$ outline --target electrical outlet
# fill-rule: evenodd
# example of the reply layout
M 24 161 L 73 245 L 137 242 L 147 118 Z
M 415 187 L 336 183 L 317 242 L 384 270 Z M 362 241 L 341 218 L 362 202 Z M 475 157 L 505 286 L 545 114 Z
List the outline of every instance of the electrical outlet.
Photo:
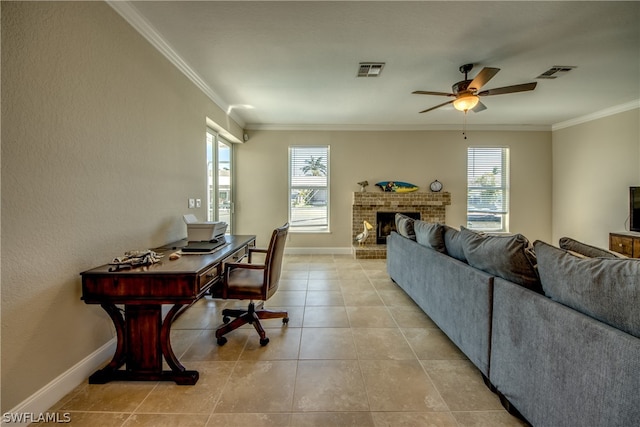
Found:
M 198 208 L 202 207 L 201 206 L 201 199 L 197 198 L 199 199 L 196 199 L 195 203 L 195 207 Z
M 188 208 L 191 209 L 195 208 L 195 199 L 191 198 L 189 198 L 188 201 Z

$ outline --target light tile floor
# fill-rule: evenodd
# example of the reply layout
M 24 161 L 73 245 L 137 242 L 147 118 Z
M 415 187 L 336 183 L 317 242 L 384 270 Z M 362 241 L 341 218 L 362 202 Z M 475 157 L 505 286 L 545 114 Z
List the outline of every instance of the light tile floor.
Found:
M 227 344 L 219 348 L 213 332 L 221 321 L 220 309 L 228 305 L 239 305 L 237 301 L 201 300 L 176 321 L 172 329 L 172 346 L 185 368 L 200 371 L 200 378 L 196 386 L 179 386 L 170 382 L 113 382 L 103 385 L 81 384 L 50 410 L 70 414 L 72 426 L 154 426 L 278 426 L 437 426 L 442 427 L 483 426 L 492 427 L 525 425 L 504 410 L 497 397 L 486 387 L 478 370 L 387 275 L 385 260 L 356 260 L 348 256 L 291 255 L 285 258 L 279 291 L 264 306 L 275 309 L 286 308 L 291 321 L 284 327 L 280 319 L 263 321 L 270 343 L 262 348 L 253 327 L 247 326 L 229 333 Z

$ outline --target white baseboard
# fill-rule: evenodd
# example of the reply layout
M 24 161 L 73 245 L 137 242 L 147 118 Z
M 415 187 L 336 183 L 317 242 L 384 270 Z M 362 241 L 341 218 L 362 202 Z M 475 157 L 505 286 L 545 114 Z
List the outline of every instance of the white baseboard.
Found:
M 353 247 L 292 247 L 288 247 L 284 250 L 286 254 L 297 255 L 353 255 Z
M 46 413 L 51 407 L 85 380 L 95 371 L 111 359 L 115 351 L 116 345 L 116 337 L 112 339 L 32 395 L 12 409 L 6 414 L 39 414 Z M 14 422 L 6 423 L 4 414 L 3 414 L 1 426 L 13 427 L 22 426 L 27 426 L 30 422 Z

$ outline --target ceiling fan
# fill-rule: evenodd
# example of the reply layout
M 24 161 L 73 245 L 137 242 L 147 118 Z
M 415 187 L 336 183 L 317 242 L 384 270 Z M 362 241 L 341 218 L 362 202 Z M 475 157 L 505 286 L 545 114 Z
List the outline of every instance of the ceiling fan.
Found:
M 537 84 L 536 82 L 515 85 L 480 91 L 483 86 L 501 70 L 498 68 L 484 67 L 475 77 L 472 81 L 468 79 L 468 73 L 473 68 L 473 64 L 465 64 L 459 67 L 459 71 L 465 75 L 464 80 L 455 83 L 452 87 L 452 93 L 428 91 L 414 91 L 413 94 L 431 95 L 453 97 L 454 99 L 419 112 L 424 113 L 452 103 L 457 110 L 465 112 L 471 110 L 475 112 L 479 112 L 487 108 L 480 100 L 479 97 L 529 91 L 534 90 Z

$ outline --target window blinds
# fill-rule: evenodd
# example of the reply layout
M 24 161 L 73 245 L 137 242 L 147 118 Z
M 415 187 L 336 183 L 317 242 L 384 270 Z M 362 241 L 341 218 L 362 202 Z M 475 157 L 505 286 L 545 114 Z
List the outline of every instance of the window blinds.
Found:
M 467 200 L 467 213 L 481 213 L 508 214 L 508 195 L 508 148 L 496 148 L 468 147 L 467 170 L 468 189 Z

